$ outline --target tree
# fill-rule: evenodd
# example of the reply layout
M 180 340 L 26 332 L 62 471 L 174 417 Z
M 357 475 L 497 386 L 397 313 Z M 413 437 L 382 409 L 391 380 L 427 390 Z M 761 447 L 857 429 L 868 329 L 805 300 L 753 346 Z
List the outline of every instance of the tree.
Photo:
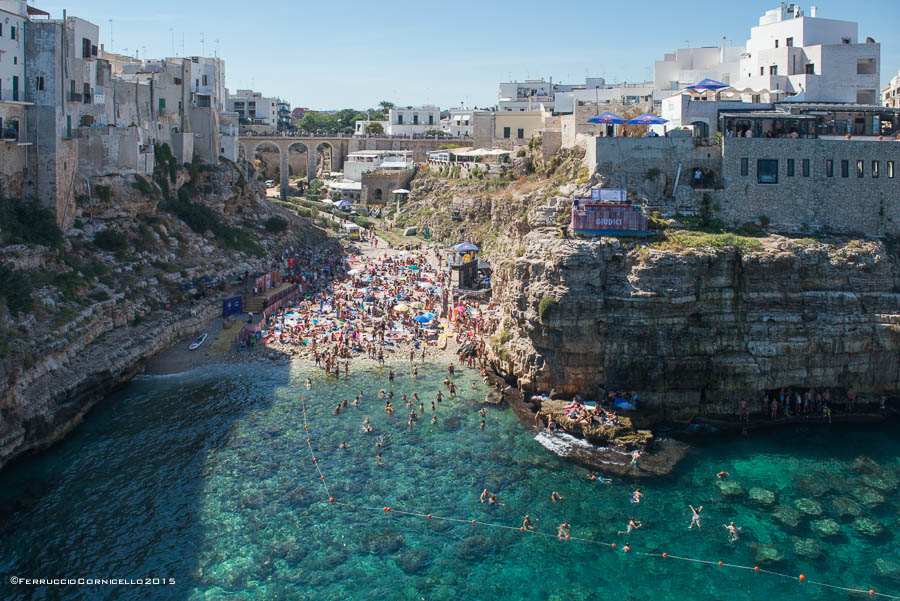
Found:
M 448 134 L 440 129 L 429 129 L 424 132 L 425 135 L 441 137 Z
M 384 134 L 384 128 L 380 122 L 371 122 L 366 126 L 365 131 L 366 134 Z
M 379 107 L 381 107 L 383 115 L 387 115 L 388 114 L 390 109 L 395 108 L 395 104 L 386 100 L 379 103 Z

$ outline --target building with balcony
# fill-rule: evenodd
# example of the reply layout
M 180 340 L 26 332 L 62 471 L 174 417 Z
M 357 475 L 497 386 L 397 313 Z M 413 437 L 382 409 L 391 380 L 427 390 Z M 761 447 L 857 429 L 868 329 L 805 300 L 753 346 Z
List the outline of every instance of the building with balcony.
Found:
M 290 119 L 289 104 L 275 97 L 264 97 L 261 93 L 245 89 L 238 89 L 234 95 L 229 94 L 226 103 L 226 111 L 237 113 L 239 118 L 244 124 L 263 125 L 281 129 L 279 125 Z
M 554 99 L 554 94 L 552 81 L 541 80 L 526 80 L 522 82 L 513 81 L 499 84 L 497 112 L 529 112 L 538 110 L 542 106 L 552 110 Z
M 406 136 L 421 135 L 430 130 L 441 130 L 440 108 L 432 105 L 424 105 L 419 107 L 395 108 L 390 109 L 387 123 L 383 123 L 386 134 L 394 136 Z
M 891 79 L 889 85 L 881 90 L 882 102 L 882 106 L 890 108 L 900 108 L 900 73 Z
M 739 80 L 731 83 L 738 89 L 780 91 L 803 102 L 825 102 L 873 105 L 878 103 L 880 64 L 880 45 L 870 38 L 861 43 L 858 39 L 858 24 L 854 22 L 821 18 L 816 7 L 811 7 L 808 16 L 798 5 L 781 3 L 780 7 L 769 11 L 759 19 L 759 26 L 753 27 L 740 62 Z
M 665 54 L 662 61 L 655 61 L 653 86 L 660 91 L 668 90 L 674 92 L 708 78 L 730 85 L 738 81 L 740 73 L 740 60 L 745 51 L 745 46 L 728 46 L 724 37 L 721 46 L 690 48 L 680 48 L 671 53 Z

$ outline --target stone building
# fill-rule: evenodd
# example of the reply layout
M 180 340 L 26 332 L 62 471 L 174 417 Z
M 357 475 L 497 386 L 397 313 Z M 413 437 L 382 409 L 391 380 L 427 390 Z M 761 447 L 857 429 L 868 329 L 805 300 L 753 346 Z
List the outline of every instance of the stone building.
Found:
M 882 104 L 884 107 L 895 108 L 900 108 L 900 72 L 890 80 L 889 85 L 882 89 L 881 93 L 882 97 Z

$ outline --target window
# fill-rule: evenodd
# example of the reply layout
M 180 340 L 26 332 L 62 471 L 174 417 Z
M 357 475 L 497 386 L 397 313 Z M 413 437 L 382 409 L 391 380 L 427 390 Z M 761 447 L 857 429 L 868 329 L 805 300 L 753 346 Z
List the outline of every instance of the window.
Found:
M 0 36 L 2 36 L 3 30 L 3 25 L 4 24 L 0 23 Z
M 418 114 L 414 114 L 413 117 L 413 123 L 414 125 L 418 125 L 419 121 L 419 116 Z
M 849 176 L 849 161 L 847 160 L 842 160 L 841 163 L 841 177 L 844 178 L 848 178 Z
M 16 27 L 12 26 L 10 26 L 10 39 L 16 40 Z
M 765 69 L 764 67 L 760 67 L 760 75 L 763 76 L 765 75 Z
M 164 98 L 159 98 L 159 108 L 160 112 L 164 111 L 166 107 L 166 99 Z
M 829 159 L 827 160 L 826 161 L 826 177 L 833 177 L 834 173 L 833 164 L 833 160 Z
M 843 37 L 842 40 L 841 39 L 843 45 L 849 45 L 851 42 L 851 38 L 845 37 Z
M 749 163 L 748 158 L 741 158 L 740 163 L 740 176 L 748 176 L 749 168 Z
M 403 115 L 402 113 L 398 113 L 398 122 L 397 120 L 398 125 L 402 125 L 403 123 Z
M 174 84 L 177 85 L 181 85 L 182 83 L 182 79 L 180 78 L 174 78 Z
M 857 178 L 861 178 L 864 177 L 864 161 L 858 159 L 856 167 Z
M 795 174 L 795 166 L 794 159 L 787 159 L 787 176 L 792 178 Z
M 778 66 L 776 65 L 771 65 L 770 68 L 770 75 L 778 75 Z
M 802 162 L 802 176 L 805 177 L 810 177 L 810 159 L 803 159 Z
M 814 75 L 815 73 L 815 65 L 812 63 L 810 63 L 805 66 L 805 74 L 810 75 Z
M 778 184 L 778 160 L 774 159 L 759 159 L 757 162 L 757 173 L 758 183 L 763 184 Z
M 504 127 L 503 130 L 503 138 L 508 139 L 510 138 L 510 127 Z
M 45 89 L 44 78 L 43 76 L 38 76 L 37 79 L 36 86 L 39 91 L 43 91 Z
M 789 47 L 793 47 L 793 37 L 788 37 L 786 40 L 786 46 Z
M 428 123 L 429 125 L 433 125 L 434 123 L 434 115 L 432 114 L 431 113 L 428 117 Z
M 872 163 L 872 169 L 871 174 L 872 172 L 872 178 L 878 178 L 879 176 L 879 163 L 877 160 L 873 160 Z
M 86 38 L 82 38 L 82 59 L 91 59 L 91 41 Z
M 894 161 L 887 161 L 887 176 L 890 180 L 894 178 Z
M 12 101 L 19 101 L 19 92 L 18 88 L 19 84 L 19 76 L 12 76 Z
M 93 45 L 91 47 L 91 52 L 92 56 L 97 56 L 98 52 L 97 46 Z
M 524 129 L 522 128 L 518 128 L 517 131 L 517 138 L 519 139 L 523 139 L 524 137 Z
M 775 41 L 775 48 L 779 48 L 779 41 L 777 38 Z
M 207 86 L 208 84 L 208 75 L 204 74 L 203 76 L 202 74 L 202 84 L 203 86 Z

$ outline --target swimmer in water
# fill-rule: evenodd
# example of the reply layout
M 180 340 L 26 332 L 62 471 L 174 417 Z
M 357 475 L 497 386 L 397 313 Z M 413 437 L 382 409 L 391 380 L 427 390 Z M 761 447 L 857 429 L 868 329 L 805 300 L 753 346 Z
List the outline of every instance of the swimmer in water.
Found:
M 554 490 L 551 494 L 551 501 L 555 502 L 560 501 L 564 498 L 560 494 L 555 491 Z
M 376 439 L 376 447 L 380 448 L 384 445 L 383 444 L 385 437 L 382 435 Z
M 617 535 L 627 534 L 631 533 L 633 530 L 637 529 L 642 528 L 642 522 L 638 521 L 633 517 L 631 517 L 626 527 L 626 531 L 618 531 Z
M 628 542 L 626 542 L 624 547 L 623 548 L 623 552 L 627 552 L 626 553 L 631 551 L 630 543 Z
M 729 543 L 734 543 L 738 541 L 738 533 L 742 529 L 739 527 L 735 527 L 734 522 L 730 522 L 727 526 L 723 524 L 723 527 L 727 530 L 729 538 Z M 698 525 L 699 528 L 699 522 Z
M 565 520 L 558 528 L 558 533 L 557 537 L 559 540 L 568 539 L 570 535 L 571 529 L 567 522 Z
M 348 448 L 348 444 L 346 442 L 342 442 L 339 446 L 338 448 L 340 449 L 344 449 Z
M 637 466 L 637 462 L 641 455 L 641 454 L 639 450 L 635 450 L 632 454 L 631 465 L 636 466 Z
M 385 406 L 385 409 L 386 411 L 389 415 L 393 413 L 393 409 L 390 401 L 388 401 Z
M 641 492 L 640 488 L 638 488 L 632 493 L 631 502 L 632 503 L 640 503 L 643 496 L 642 492 Z
M 522 530 L 531 531 L 535 530 L 535 528 L 531 522 L 530 516 L 526 514 L 524 517 L 521 528 Z
M 435 403 L 433 400 L 431 403 L 431 409 L 433 412 L 437 410 L 436 409 Z
M 359 397 L 355 397 L 354 402 L 353 400 L 352 404 L 354 407 L 359 407 Z
M 483 504 L 489 495 L 488 489 L 484 489 L 480 496 L 480 500 Z
M 484 421 L 482 418 L 480 425 L 480 429 L 483 430 L 485 429 L 486 425 L 485 419 Z
M 416 402 L 421 402 L 420 400 L 417 392 L 413 392 L 413 401 Z
M 437 422 L 437 417 L 435 416 L 434 415 L 431 419 L 431 424 L 436 424 Z
M 716 474 L 716 475 L 718 479 L 723 479 L 731 475 L 727 472 L 728 471 L 723 470 Z
M 385 398 L 386 393 L 385 390 L 382 389 L 379 393 L 378 397 L 381 398 Z
M 477 388 L 476 382 L 472 380 L 471 387 L 473 390 Z
M 437 402 L 441 402 L 443 398 L 442 392 L 439 390 L 436 395 L 436 398 Z
M 312 385 L 311 379 L 307 378 L 305 382 L 306 389 L 309 390 L 311 389 L 311 385 Z
M 379 467 L 383 465 L 382 458 L 380 454 L 378 454 L 376 458 L 377 464 Z
M 479 413 L 483 419 L 486 415 L 486 410 L 483 408 L 481 408 L 479 412 Z
M 702 505 L 696 509 L 691 505 L 689 505 L 692 512 L 692 516 L 690 526 L 689 524 L 689 529 L 691 529 L 695 523 L 698 527 L 698 530 L 700 530 L 700 514 L 703 509 Z

